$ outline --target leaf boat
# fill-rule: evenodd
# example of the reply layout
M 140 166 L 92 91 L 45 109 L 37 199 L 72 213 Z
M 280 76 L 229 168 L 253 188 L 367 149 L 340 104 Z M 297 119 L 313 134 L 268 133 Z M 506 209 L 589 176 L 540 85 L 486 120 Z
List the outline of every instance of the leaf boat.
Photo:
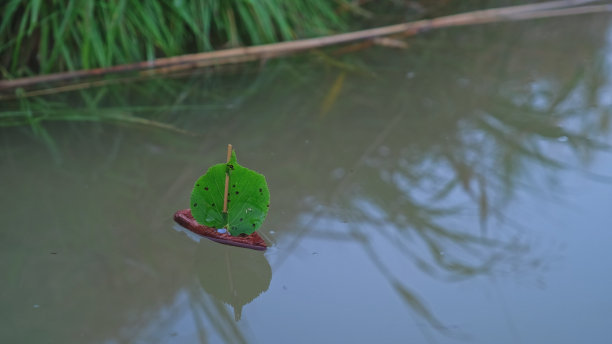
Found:
M 191 205 L 190 209 L 180 210 L 175 213 L 174 217 L 175 221 L 190 231 L 219 243 L 258 250 L 265 250 L 267 246 L 265 242 L 256 232 L 263 222 L 267 214 L 270 200 L 270 193 L 264 176 L 237 163 L 236 155 L 229 143 L 227 154 L 227 163 L 217 164 L 209 168 L 206 173 L 197 179 L 193 188 L 190 200 Z M 231 201 L 230 198 L 230 184 L 231 186 Z

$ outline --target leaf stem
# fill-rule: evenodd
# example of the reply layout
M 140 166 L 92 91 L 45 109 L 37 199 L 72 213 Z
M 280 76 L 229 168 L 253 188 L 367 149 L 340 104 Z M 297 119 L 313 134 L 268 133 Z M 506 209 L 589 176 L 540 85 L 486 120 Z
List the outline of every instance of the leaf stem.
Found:
M 229 171 L 226 170 L 225 187 L 224 194 L 223 213 L 227 213 L 228 194 L 229 184 Z M 232 145 L 228 143 L 227 158 L 227 163 L 229 163 L 231 158 L 232 149 Z

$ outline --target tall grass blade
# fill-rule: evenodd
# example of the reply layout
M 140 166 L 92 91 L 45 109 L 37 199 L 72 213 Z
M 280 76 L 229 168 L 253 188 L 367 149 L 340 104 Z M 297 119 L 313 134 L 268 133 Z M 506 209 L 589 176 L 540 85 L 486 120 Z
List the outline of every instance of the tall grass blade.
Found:
M 236 0 L 201 0 L 187 1 L 165 0 L 146 2 L 134 0 L 120 0 L 105 2 L 90 0 L 47 1 L 39 0 L 7 0 L 0 8 L 0 60 L 8 62 L 5 74 L 13 78 L 33 74 L 65 71 L 71 69 L 87 69 L 114 65 L 248 44 L 261 44 L 330 33 L 344 25 L 345 19 L 336 9 L 347 0 L 328 1 L 324 0 L 276 0 L 258 1 Z

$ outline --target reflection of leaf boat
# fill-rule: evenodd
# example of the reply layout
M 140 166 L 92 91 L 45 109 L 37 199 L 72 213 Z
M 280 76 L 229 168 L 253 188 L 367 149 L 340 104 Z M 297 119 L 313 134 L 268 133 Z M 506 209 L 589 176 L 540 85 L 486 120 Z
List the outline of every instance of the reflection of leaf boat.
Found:
M 264 240 L 255 232 L 249 235 L 243 236 L 233 236 L 227 233 L 228 232 L 222 233 L 218 232 L 217 229 L 205 226 L 198 223 L 193 217 L 190 209 L 178 210 L 174 215 L 174 220 L 182 226 L 197 234 L 205 237 L 209 239 L 223 244 L 259 250 L 266 250 L 267 246 Z
M 235 320 L 240 320 L 243 307 L 268 290 L 272 277 L 272 270 L 269 263 L 263 253 L 250 250 L 242 250 L 220 245 L 201 243 L 198 247 L 196 257 L 197 275 L 201 286 L 207 294 L 222 302 L 232 306 Z

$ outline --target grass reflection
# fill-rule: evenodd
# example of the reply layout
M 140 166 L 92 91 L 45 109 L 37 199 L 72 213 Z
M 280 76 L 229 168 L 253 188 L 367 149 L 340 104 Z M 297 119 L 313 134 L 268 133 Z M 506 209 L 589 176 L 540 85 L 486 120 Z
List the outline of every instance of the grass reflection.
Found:
M 608 67 L 597 50 L 604 37 L 594 38 L 599 31 L 580 31 L 586 36 L 583 49 L 567 51 L 557 45 L 536 50 L 542 56 L 532 56 L 539 42 L 525 38 L 519 46 L 507 46 L 508 39 L 482 42 L 482 47 L 470 42 L 478 53 L 462 47 L 451 56 L 442 53 L 417 55 L 397 54 L 397 58 L 371 53 L 368 60 L 384 84 L 360 75 L 341 75 L 345 89 L 339 91 L 334 77 L 328 78 L 335 104 L 329 105 L 329 96 L 322 100 L 327 120 L 320 124 L 337 130 L 323 133 L 317 127 L 317 146 L 311 149 L 318 152 L 317 160 L 302 162 L 332 169 L 331 178 L 319 173 L 304 184 L 315 185 L 327 178 L 332 189 L 312 191 L 304 204 L 303 217 L 294 245 L 314 229 L 317 238 L 326 238 L 325 231 L 316 230 L 325 218 L 329 240 L 337 240 L 345 230 L 352 240 L 359 243 L 409 308 L 440 332 L 453 335 L 407 280 L 405 273 L 391 267 L 388 261 L 401 257 L 435 278 L 454 281 L 539 266 L 542 261 L 538 252 L 531 252 L 529 233 L 529 220 L 506 218 L 504 209 L 522 192 L 554 192 L 555 185 L 542 185 L 542 180 L 553 180 L 556 175 L 567 169 L 583 169 L 597 152 L 611 150 L 603 138 L 609 131 L 610 115 L 606 98 L 601 96 L 601 88 L 610 81 L 601 79 Z M 552 32 L 562 36 L 565 28 L 541 26 L 513 27 L 508 32 Z M 407 73 L 398 72 L 398 64 L 414 70 Z M 570 54 L 559 60 L 557 48 Z M 393 66 L 392 72 L 385 69 L 385 65 Z M 396 252 L 386 250 L 390 245 Z

